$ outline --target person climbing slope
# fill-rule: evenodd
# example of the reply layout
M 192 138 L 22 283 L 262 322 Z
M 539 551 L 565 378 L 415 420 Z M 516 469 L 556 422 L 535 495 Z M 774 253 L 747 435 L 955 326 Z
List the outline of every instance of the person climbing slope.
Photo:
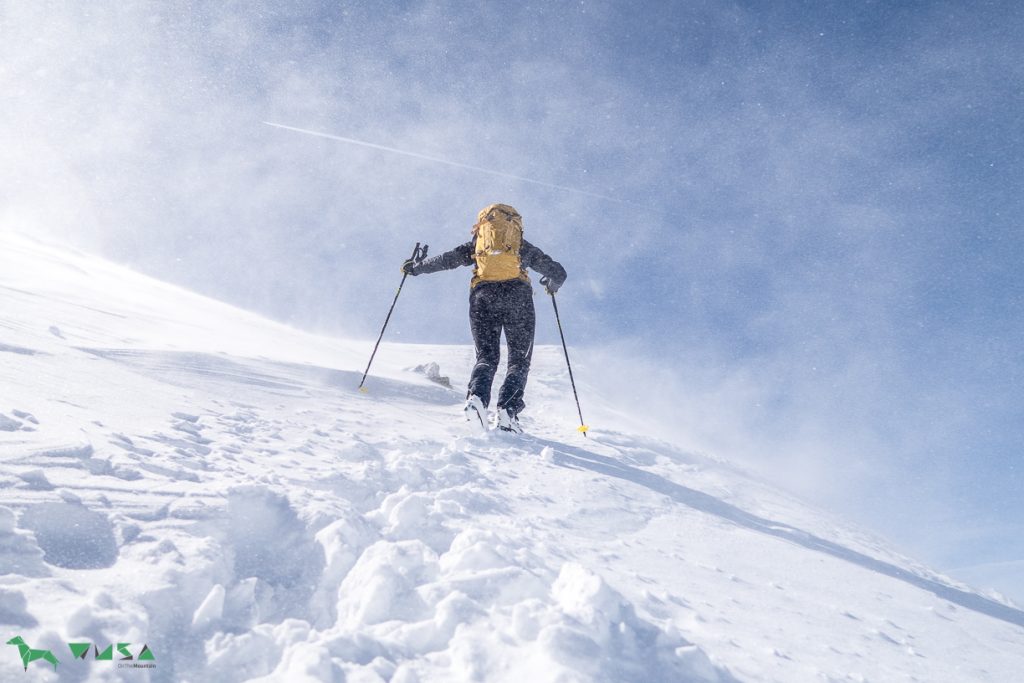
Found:
M 470 323 L 476 351 L 476 361 L 470 379 L 464 411 L 468 420 L 478 421 L 483 429 L 487 426 L 492 384 L 500 358 L 500 338 L 504 329 L 507 345 L 508 361 L 506 377 L 498 393 L 496 426 L 504 431 L 521 432 L 518 417 L 525 408 L 524 394 L 531 362 L 535 329 L 535 313 L 532 287 L 526 269 L 530 268 L 543 276 L 540 281 L 550 295 L 556 293 L 567 277 L 565 269 L 541 250 L 523 238 L 522 218 L 512 206 L 493 203 L 480 211 L 469 241 L 441 255 L 421 261 L 407 259 L 401 268 L 404 273 L 414 276 L 471 265 L 475 265 L 470 286 Z

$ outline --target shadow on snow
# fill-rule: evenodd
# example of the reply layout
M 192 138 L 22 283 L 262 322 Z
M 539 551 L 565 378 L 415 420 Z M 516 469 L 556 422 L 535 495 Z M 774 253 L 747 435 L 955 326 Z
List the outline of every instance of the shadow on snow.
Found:
M 590 471 L 628 481 L 669 497 L 676 502 L 750 530 L 779 538 L 892 578 L 898 579 L 957 605 L 1024 628 L 1024 611 L 916 574 L 907 570 L 819 537 L 792 526 L 757 516 L 705 493 L 680 485 L 660 476 L 574 446 L 542 439 L 536 440 L 555 451 L 554 462 L 560 466 Z

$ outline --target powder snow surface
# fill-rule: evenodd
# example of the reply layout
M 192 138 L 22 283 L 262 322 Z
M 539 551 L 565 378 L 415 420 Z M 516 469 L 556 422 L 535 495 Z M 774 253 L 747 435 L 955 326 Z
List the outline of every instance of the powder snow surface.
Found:
M 575 432 L 575 410 L 560 348 L 537 348 L 522 436 L 471 433 L 461 415 L 462 390 L 472 361 L 469 347 L 383 345 L 365 394 L 355 391 L 371 345 L 302 333 L 82 254 L 9 234 L 0 236 L 0 632 L 56 654 L 59 667 L 35 660 L 26 675 L 14 644 L 0 651 L 1 680 L 328 681 L 413 683 L 419 681 L 850 681 L 1024 681 L 1024 613 L 999 597 L 978 594 L 901 556 L 880 542 L 718 460 L 642 436 L 625 406 L 588 392 L 586 354 L 574 359 L 592 439 Z M 156 668 L 140 669 L 71 656 L 67 642 L 149 645 Z M 367 304 L 386 308 L 390 284 L 367 284 Z M 453 389 L 429 379 L 450 376 Z

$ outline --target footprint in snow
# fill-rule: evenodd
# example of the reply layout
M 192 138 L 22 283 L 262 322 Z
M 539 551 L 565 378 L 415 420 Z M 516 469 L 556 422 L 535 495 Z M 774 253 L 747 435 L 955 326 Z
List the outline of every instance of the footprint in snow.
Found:
M 41 503 L 28 507 L 20 517 L 19 526 L 34 533 L 38 546 L 44 552 L 43 561 L 47 564 L 69 569 L 98 569 L 110 567 L 117 561 L 118 549 L 113 527 L 107 516 L 99 512 L 93 511 L 80 504 L 62 502 L 58 503 Z
M 35 425 L 39 425 L 38 419 L 34 417 L 31 413 L 17 409 L 12 409 L 11 413 L 15 417 L 27 422 L 31 423 Z
M 22 427 L 22 421 L 14 419 L 0 412 L 0 431 L 6 431 L 11 432 L 20 430 Z

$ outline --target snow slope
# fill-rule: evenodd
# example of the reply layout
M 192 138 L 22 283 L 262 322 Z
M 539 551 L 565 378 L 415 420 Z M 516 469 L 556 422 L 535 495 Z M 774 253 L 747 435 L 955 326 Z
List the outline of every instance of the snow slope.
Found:
M 587 388 L 587 358 L 577 353 L 578 375 L 593 439 L 579 435 L 560 348 L 537 348 L 523 436 L 470 434 L 461 418 L 461 398 L 472 356 L 469 347 L 383 345 L 365 394 L 355 391 L 370 345 L 302 333 L 70 250 L 3 233 L 0 246 L 0 634 L 55 653 L 61 664 L 30 663 L 27 678 L 13 644 L 0 653 L 0 679 L 5 680 L 414 681 L 1016 681 L 1024 670 L 1024 613 L 996 596 L 982 596 L 907 559 L 880 542 L 720 461 L 638 435 L 626 407 L 601 402 Z M 66 643 L 149 645 L 155 668 L 125 668 L 120 661 L 74 660 Z M 435 362 L 454 388 L 443 387 L 413 368 Z M 367 299 L 385 307 L 390 285 L 368 287 Z

